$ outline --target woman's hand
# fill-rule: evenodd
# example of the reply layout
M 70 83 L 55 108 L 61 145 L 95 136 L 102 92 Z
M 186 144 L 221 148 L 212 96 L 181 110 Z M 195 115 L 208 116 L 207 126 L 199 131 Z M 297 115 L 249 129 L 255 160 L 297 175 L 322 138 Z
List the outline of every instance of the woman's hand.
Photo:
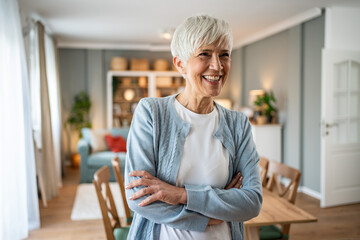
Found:
M 225 189 L 229 190 L 227 189 L 235 188 L 240 189 L 242 186 L 243 177 L 241 173 L 242 172 L 238 172 L 233 178 L 231 181 L 225 188 Z
M 208 221 L 208 226 L 211 225 L 215 225 L 223 223 L 223 221 L 218 219 L 210 218 L 209 223 Z
M 157 201 L 161 201 L 173 205 L 183 204 L 187 204 L 187 194 L 185 188 L 180 188 L 167 183 L 153 176 L 149 173 L 145 171 L 134 171 L 130 173 L 129 172 L 129 176 L 134 177 L 142 177 L 130 182 L 126 187 L 126 189 L 129 189 L 140 186 L 145 186 L 145 187 L 131 195 L 129 199 L 133 200 L 137 199 L 146 195 L 151 195 L 139 203 L 139 206 L 145 206 L 151 203 Z

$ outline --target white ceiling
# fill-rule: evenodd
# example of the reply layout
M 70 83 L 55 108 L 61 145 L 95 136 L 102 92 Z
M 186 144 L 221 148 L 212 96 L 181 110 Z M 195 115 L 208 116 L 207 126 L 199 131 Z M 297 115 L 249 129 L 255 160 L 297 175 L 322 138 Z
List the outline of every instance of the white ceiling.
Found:
M 29 15 L 42 20 L 55 36 L 60 46 L 77 47 L 95 46 L 112 47 L 129 45 L 136 46 L 168 46 L 170 41 L 159 38 L 161 29 L 174 28 L 187 17 L 195 14 L 204 13 L 227 20 L 230 24 L 233 32 L 235 47 L 244 44 L 265 36 L 267 32 L 279 30 L 312 18 L 320 14 L 320 9 L 333 6 L 350 7 L 360 7 L 360 0 L 183 0 L 179 1 L 169 0 L 18 0 L 21 13 L 24 16 Z

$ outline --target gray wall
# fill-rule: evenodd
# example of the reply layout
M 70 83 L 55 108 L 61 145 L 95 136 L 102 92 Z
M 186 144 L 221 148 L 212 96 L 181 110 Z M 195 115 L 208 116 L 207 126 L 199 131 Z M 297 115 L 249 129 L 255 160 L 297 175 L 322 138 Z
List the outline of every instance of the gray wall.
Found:
M 242 105 L 242 101 L 241 97 L 242 89 L 242 56 L 243 48 L 238 48 L 240 49 L 234 49 L 231 55 L 231 68 L 228 81 L 227 82 L 223 89 L 221 95 L 218 97 L 230 98 L 232 102 L 233 106 L 235 110 L 239 109 Z
M 283 162 L 301 170 L 303 174 L 302 179 L 303 186 L 320 193 L 320 174 L 321 170 L 320 165 L 320 122 L 321 104 L 320 100 L 321 94 L 321 51 L 324 45 L 324 16 L 322 16 L 244 47 L 242 55 L 242 99 L 243 105 L 248 106 L 248 94 L 250 90 L 257 89 L 273 90 L 278 102 L 277 106 L 279 110 L 279 120 L 283 125 Z
M 65 122 L 69 115 L 69 111 L 71 110 L 74 95 L 79 92 L 87 89 L 87 63 L 86 65 L 87 54 L 86 50 L 78 49 L 74 49 L 70 50 L 58 51 L 59 61 L 60 89 L 61 93 L 62 109 L 62 123 L 66 123 Z M 63 136 L 63 148 L 64 152 L 62 154 L 66 159 L 70 159 L 70 154 L 75 152 L 76 150 L 77 135 L 68 131 L 65 127 L 62 134 Z
M 324 45 L 324 17 L 320 17 L 303 24 L 303 86 L 302 84 L 303 113 L 302 119 L 303 125 L 302 132 L 303 136 L 302 147 L 303 145 L 302 154 L 303 164 L 302 169 L 303 174 L 302 181 L 303 185 L 320 193 L 320 173 L 321 167 L 320 163 L 321 151 L 321 135 L 320 131 L 321 117 L 321 51 Z
M 73 49 L 69 50 L 65 49 L 59 51 L 59 69 L 60 81 L 62 106 L 65 111 L 63 115 L 67 117 L 65 113 L 69 111 L 73 102 L 73 96 L 79 92 L 87 89 L 87 66 L 86 62 L 87 58 L 87 51 L 79 49 Z
M 242 98 L 244 105 L 249 105 L 248 100 L 248 94 L 250 90 L 259 89 L 272 90 L 277 100 L 279 122 L 283 124 L 283 162 L 293 167 L 300 168 L 300 112 L 300 80 L 300 37 L 300 27 L 298 26 L 282 32 L 257 42 L 244 47 L 243 65 L 243 85 Z
M 89 95 L 92 105 L 90 114 L 90 118 L 92 122 L 92 127 L 95 129 L 103 128 L 106 124 L 106 110 L 105 112 L 106 107 L 105 103 L 106 95 L 106 77 L 104 80 L 104 74 L 105 76 L 103 65 L 103 52 L 100 50 L 87 50 L 87 56 L 86 60 L 87 70 L 87 91 Z

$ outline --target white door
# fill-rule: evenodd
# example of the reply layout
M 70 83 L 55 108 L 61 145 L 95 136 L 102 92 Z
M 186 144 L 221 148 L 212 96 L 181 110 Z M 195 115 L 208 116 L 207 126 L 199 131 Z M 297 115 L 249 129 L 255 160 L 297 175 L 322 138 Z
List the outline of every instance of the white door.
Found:
M 360 52 L 329 50 L 324 49 L 322 53 L 322 131 L 321 144 L 322 148 L 321 153 L 321 190 L 322 194 L 321 207 L 325 207 L 360 202 Z

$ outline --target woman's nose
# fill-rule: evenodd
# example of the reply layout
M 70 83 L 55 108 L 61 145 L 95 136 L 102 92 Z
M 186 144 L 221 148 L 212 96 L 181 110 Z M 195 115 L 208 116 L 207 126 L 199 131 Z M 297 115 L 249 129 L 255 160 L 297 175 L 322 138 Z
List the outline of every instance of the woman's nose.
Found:
M 222 63 L 221 62 L 219 56 L 214 55 L 213 57 L 212 55 L 210 66 L 210 68 L 214 70 L 218 70 L 218 71 L 222 69 L 223 69 Z

